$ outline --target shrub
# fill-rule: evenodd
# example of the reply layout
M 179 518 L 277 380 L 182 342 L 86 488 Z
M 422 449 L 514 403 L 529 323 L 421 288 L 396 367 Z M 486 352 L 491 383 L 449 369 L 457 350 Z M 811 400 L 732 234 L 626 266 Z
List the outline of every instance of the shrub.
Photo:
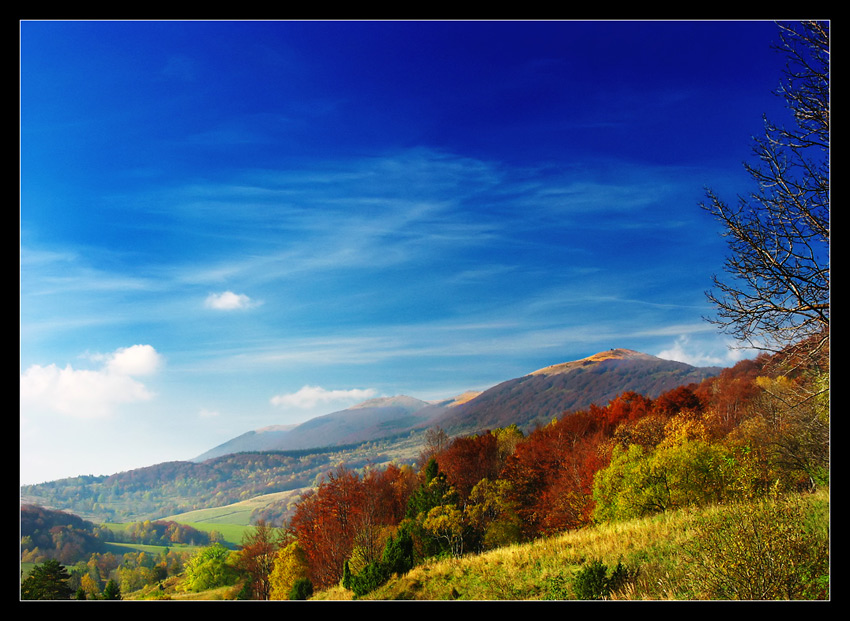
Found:
M 829 542 L 828 507 L 821 503 L 810 503 L 807 507 L 797 499 L 779 498 L 755 504 L 740 504 L 708 515 L 697 524 L 694 538 L 686 545 L 685 553 L 692 566 L 693 587 L 698 594 L 710 599 L 765 600 L 788 599 L 827 599 L 829 595 Z
M 585 600 L 594 600 L 605 599 L 614 591 L 621 587 L 629 579 L 629 572 L 620 561 L 609 576 L 607 566 L 599 560 L 593 560 L 581 568 L 576 574 L 573 581 L 573 591 L 576 599 Z
M 313 593 L 313 585 L 309 578 L 300 578 L 295 581 L 289 595 L 289 600 L 307 600 Z

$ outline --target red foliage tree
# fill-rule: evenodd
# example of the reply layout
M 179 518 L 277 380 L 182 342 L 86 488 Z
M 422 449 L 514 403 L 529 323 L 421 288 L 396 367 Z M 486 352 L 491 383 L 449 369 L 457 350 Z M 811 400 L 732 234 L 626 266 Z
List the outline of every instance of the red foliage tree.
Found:
M 662 394 L 654 400 L 652 409 L 654 413 L 667 417 L 671 417 L 682 411 L 687 410 L 702 412 L 704 408 L 704 404 L 701 398 L 695 391 L 697 385 L 691 385 L 687 386 L 680 386 Z
M 607 437 L 606 422 L 596 411 L 579 411 L 567 415 L 545 427 L 537 429 L 518 445 L 514 453 L 507 460 L 501 476 L 510 482 L 513 492 L 512 499 L 516 504 L 524 525 L 524 536 L 531 538 L 546 532 L 579 525 L 589 514 L 590 490 L 594 471 L 605 462 L 596 449 L 603 438 Z
M 445 474 L 448 481 L 455 489 L 462 503 L 466 501 L 473 487 L 483 478 L 493 479 L 498 476 L 499 450 L 496 435 L 486 432 L 475 436 L 459 437 L 453 440 L 448 448 L 437 454 L 436 459 L 441 472 Z
M 373 560 L 383 549 L 386 526 L 396 526 L 403 519 L 408 500 L 417 483 L 416 474 L 409 468 L 391 465 L 384 469 L 369 469 L 362 477 L 341 466 L 327 476 L 314 491 L 302 497 L 290 522 L 290 531 L 297 538 L 307 557 L 310 578 L 316 588 L 325 588 L 337 583 L 341 579 L 345 561 L 350 558 L 355 547 L 359 547 L 366 556 L 366 560 Z
M 237 556 L 237 564 L 249 577 L 255 598 L 261 600 L 268 600 L 271 592 L 270 576 L 279 545 L 279 539 L 275 530 L 260 519 L 252 532 L 248 532 L 243 538 L 242 545 Z
M 606 431 L 611 432 L 620 424 L 627 421 L 635 421 L 645 416 L 652 408 L 652 400 L 640 394 L 633 391 L 627 391 L 618 396 L 610 402 L 605 410 L 605 423 Z
M 290 523 L 290 529 L 300 543 L 306 554 L 309 566 L 310 578 L 316 588 L 325 588 L 338 582 L 342 576 L 345 561 L 351 554 L 363 503 L 363 489 L 356 474 L 340 466 L 320 483 L 316 490 L 302 497 Z

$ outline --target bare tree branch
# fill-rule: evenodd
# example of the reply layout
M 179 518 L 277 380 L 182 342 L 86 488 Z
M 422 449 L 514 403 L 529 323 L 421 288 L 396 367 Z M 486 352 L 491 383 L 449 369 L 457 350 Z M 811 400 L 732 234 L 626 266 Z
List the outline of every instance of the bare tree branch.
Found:
M 813 343 L 819 350 L 829 337 L 830 296 L 829 147 L 829 24 L 819 22 L 779 23 L 780 43 L 778 47 L 787 57 L 784 80 L 776 93 L 784 98 L 797 125 L 789 129 L 765 121 L 765 136 L 754 140 L 755 163 L 743 165 L 758 187 L 749 196 L 740 197 L 735 207 L 729 206 L 712 191 L 707 189 L 707 201 L 700 206 L 720 221 L 730 252 L 723 266 L 728 278 L 713 277 L 714 290 L 706 294 L 716 308 L 718 316 L 708 319 L 752 347 L 776 352 L 800 342 Z

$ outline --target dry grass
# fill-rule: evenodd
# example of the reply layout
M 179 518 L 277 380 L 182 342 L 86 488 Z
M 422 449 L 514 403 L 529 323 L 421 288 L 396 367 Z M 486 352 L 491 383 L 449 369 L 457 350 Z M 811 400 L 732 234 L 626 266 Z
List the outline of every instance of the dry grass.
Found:
M 509 546 L 484 553 L 423 564 L 404 575 L 395 577 L 364 599 L 467 600 L 517 600 L 574 599 L 569 585 L 575 573 L 587 562 L 600 559 L 610 570 L 620 562 L 631 572 L 629 581 L 609 597 L 613 600 L 678 600 L 695 598 L 690 570 L 681 552 L 693 534 L 696 521 L 707 512 L 718 511 L 722 508 L 690 509 L 575 531 L 526 544 Z

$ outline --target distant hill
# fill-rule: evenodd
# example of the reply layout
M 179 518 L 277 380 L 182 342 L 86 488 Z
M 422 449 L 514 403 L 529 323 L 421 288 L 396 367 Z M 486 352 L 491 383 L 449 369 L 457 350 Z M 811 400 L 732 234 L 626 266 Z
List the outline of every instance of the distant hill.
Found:
M 208 451 L 192 460 L 198 462 L 237 452 L 288 451 L 346 445 L 392 436 L 416 427 L 433 415 L 428 402 L 405 396 L 372 399 L 346 409 L 317 417 L 300 424 L 288 427 L 274 426 L 247 432 Z
M 679 386 L 699 382 L 720 372 L 720 367 L 695 367 L 684 363 L 666 360 L 628 349 L 611 349 L 580 360 L 558 364 L 541 369 L 522 377 L 503 382 L 485 391 L 473 399 L 432 419 L 431 423 L 440 426 L 451 435 L 508 426 L 514 424 L 527 431 L 539 424 L 544 424 L 565 412 L 584 409 L 593 404 L 603 406 L 623 392 L 633 391 L 652 398 Z

